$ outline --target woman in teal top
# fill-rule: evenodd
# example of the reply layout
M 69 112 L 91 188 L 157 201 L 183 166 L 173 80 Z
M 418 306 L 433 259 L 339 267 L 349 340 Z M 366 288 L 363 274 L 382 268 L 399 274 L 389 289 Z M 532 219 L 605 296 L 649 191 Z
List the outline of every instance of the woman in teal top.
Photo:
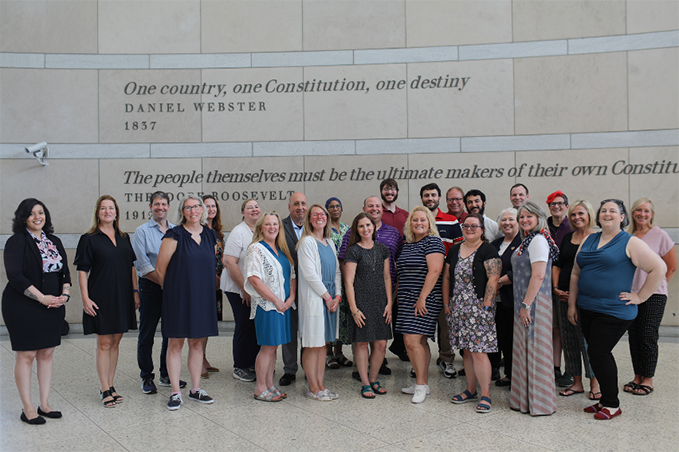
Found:
M 644 301 L 657 289 L 665 275 L 666 264 L 644 242 L 622 230 L 629 222 L 629 217 L 622 201 L 615 199 L 602 200 L 597 216 L 597 224 L 602 229 L 600 233 L 591 234 L 579 248 L 570 281 L 568 319 L 573 324 L 581 323 L 583 334 L 587 342 L 590 364 L 599 381 L 602 395 L 600 402 L 585 409 L 586 413 L 594 413 L 595 419 L 608 420 L 621 414 L 618 397 L 617 368 L 612 350 L 637 315 L 637 305 Z M 638 293 L 630 292 L 636 266 L 648 272 L 650 276 Z

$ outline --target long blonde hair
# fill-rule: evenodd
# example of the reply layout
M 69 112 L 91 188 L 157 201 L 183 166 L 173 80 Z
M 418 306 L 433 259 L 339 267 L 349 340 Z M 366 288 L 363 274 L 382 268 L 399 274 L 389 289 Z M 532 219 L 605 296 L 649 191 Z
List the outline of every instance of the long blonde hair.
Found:
M 428 236 L 440 237 L 437 227 L 436 228 L 435 218 L 429 208 L 422 206 L 415 206 L 410 213 L 406 221 L 404 229 L 405 238 L 407 243 L 412 243 L 414 240 L 414 235 L 411 228 L 411 220 L 413 216 L 416 212 L 424 212 L 427 218 L 429 224 L 428 231 Z
M 269 211 L 261 214 L 255 226 L 253 234 L 253 239 L 251 243 L 256 243 L 264 240 L 262 232 L 262 227 L 266 216 L 276 216 L 279 226 L 279 230 L 276 239 L 276 245 L 286 256 L 292 266 L 294 266 L 294 262 L 290 253 L 285 237 L 285 232 L 283 223 L 278 213 L 274 211 Z
M 116 218 L 113 222 L 113 227 L 115 231 L 123 237 L 125 237 L 126 233 L 120 230 L 119 225 L 120 214 L 120 210 L 118 205 L 116 201 L 112 196 L 108 195 L 103 195 L 97 199 L 96 206 L 95 206 L 93 222 L 91 228 L 85 234 L 91 235 L 95 233 L 99 228 L 100 221 L 98 214 L 100 208 L 103 201 L 107 200 L 113 202 L 116 212 Z
M 643 198 L 637 199 L 632 205 L 629 212 L 630 216 L 632 217 L 630 223 L 627 228 L 627 233 L 634 234 L 636 231 L 636 224 L 633 217 L 634 211 L 638 208 L 643 204 L 648 202 L 651 207 L 652 217 L 649 224 L 653 225 L 653 221 L 655 216 L 655 211 L 654 204 L 650 198 L 644 197 Z
M 331 229 L 331 225 L 328 211 L 322 205 L 318 204 L 314 204 L 308 208 L 305 218 L 304 226 L 302 235 L 296 246 L 298 248 L 303 239 L 307 236 L 313 236 L 313 227 L 311 224 L 311 213 L 314 208 L 319 208 L 325 213 L 327 220 L 326 225 L 323 232 L 323 237 L 328 238 L 332 238 Z

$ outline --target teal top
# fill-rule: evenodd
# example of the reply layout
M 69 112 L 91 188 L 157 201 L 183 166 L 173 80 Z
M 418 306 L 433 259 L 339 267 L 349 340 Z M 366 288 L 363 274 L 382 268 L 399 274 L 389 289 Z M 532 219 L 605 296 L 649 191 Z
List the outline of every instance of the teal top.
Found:
M 578 306 L 583 309 L 610 315 L 623 320 L 631 320 L 636 318 L 638 310 L 637 305 L 626 305 L 624 300 L 620 300 L 619 296 L 620 292 L 631 292 L 633 279 L 636 268 L 626 253 L 626 246 L 632 235 L 622 230 L 610 241 L 602 247 L 597 249 L 601 236 L 601 232 L 592 234 L 587 238 L 576 258 L 577 263 L 581 270 L 578 282 Z

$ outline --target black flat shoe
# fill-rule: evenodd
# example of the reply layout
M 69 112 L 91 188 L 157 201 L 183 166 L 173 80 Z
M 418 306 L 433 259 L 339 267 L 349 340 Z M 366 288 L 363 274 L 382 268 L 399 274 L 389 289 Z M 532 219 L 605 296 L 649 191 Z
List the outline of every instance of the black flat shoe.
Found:
M 40 405 L 37 410 L 37 413 L 42 416 L 53 419 L 57 419 L 62 418 L 62 414 L 60 411 L 56 411 L 54 410 L 49 412 L 45 412 L 41 409 Z
M 285 373 L 280 379 L 279 381 L 279 385 L 282 386 L 287 386 L 291 384 L 292 382 L 296 380 L 296 375 L 294 374 Z
M 511 380 L 503 378 L 495 381 L 495 385 L 499 387 L 502 387 L 511 386 Z
M 36 417 L 32 419 L 28 419 L 22 409 L 22 412 L 20 418 L 21 421 L 31 425 L 39 425 L 46 424 L 46 420 L 42 417 L 39 415 Z

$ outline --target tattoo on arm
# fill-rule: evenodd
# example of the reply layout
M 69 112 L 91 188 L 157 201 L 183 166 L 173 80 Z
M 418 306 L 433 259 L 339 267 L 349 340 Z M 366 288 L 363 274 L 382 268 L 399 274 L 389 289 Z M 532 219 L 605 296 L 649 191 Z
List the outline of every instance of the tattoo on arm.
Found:
M 502 263 L 500 259 L 491 259 L 484 262 L 484 266 L 489 280 L 485 290 L 484 297 L 484 301 L 490 299 L 494 299 L 497 289 L 497 282 L 500 276 L 502 267 Z M 492 278 L 496 277 L 494 286 L 490 284 L 490 278 Z
M 38 301 L 38 299 L 36 295 L 35 295 L 27 289 L 24 291 L 24 295 L 27 297 L 36 301 Z

